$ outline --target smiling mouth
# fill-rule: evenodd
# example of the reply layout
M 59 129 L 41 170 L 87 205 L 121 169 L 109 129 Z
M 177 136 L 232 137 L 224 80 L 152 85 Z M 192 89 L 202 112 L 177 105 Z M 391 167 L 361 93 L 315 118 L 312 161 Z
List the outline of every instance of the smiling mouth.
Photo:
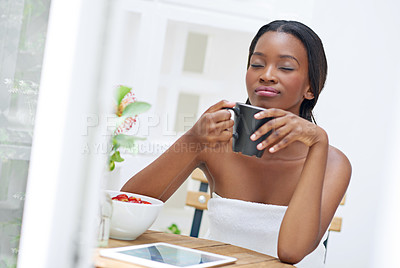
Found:
M 280 94 L 280 92 L 274 88 L 270 87 L 262 86 L 255 89 L 255 93 L 260 96 L 271 97 L 272 97 L 276 96 Z

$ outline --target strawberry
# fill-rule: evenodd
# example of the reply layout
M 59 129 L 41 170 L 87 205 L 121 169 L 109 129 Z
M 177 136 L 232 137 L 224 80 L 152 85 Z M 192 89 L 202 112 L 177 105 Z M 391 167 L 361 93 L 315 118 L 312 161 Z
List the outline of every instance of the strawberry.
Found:
M 141 200 L 141 198 L 140 197 L 136 197 L 132 196 L 129 197 L 125 194 L 121 194 L 111 198 L 114 200 L 126 202 L 142 204 L 151 204 L 150 202 Z
M 132 196 L 128 198 L 128 202 L 135 203 L 140 203 L 140 198 L 136 198 Z
M 118 195 L 112 198 L 112 200 L 116 200 L 126 202 L 128 201 L 128 196 L 125 194 L 121 194 L 119 195 Z

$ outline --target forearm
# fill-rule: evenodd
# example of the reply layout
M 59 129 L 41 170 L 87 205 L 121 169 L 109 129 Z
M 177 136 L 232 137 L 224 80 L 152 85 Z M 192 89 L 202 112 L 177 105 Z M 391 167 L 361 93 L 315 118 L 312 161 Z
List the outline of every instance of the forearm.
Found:
M 201 149 L 191 135 L 185 134 L 174 143 L 167 151 L 145 168 L 132 177 L 122 188 L 121 191 L 132 192 L 151 196 L 166 201 L 179 187 L 186 179 L 193 170 L 198 166 L 197 159 Z
M 323 130 L 320 140 L 310 147 L 298 184 L 289 204 L 280 228 L 278 244 L 278 255 L 281 254 L 284 256 L 295 256 L 295 259 L 302 258 L 315 249 L 319 241 L 321 229 L 321 206 L 323 185 L 327 161 L 328 147 L 328 139 L 326 134 Z
M 221 101 L 212 106 L 203 114 L 192 128 L 186 133 L 163 154 L 151 164 L 134 176 L 122 187 L 121 191 L 133 192 L 151 196 L 165 201 L 174 193 L 190 174 L 200 163 L 200 155 L 206 146 L 213 147 L 229 142 L 232 135 L 231 129 L 234 121 L 230 119 L 231 115 L 225 108 L 232 107 L 236 104 L 225 101 Z

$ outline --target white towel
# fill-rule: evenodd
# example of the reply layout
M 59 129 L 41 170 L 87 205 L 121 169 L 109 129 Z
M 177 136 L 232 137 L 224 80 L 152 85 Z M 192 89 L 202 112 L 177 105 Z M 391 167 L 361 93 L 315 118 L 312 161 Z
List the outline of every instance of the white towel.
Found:
M 209 229 L 206 235 L 208 239 L 215 240 L 231 244 L 273 256 L 277 258 L 277 245 L 280 226 L 287 208 L 287 206 L 272 205 L 219 197 L 216 193 L 212 193 L 212 197 L 208 202 Z M 296 267 L 304 267 L 311 268 L 324 267 L 325 248 L 322 242 L 326 238 L 323 238 L 317 248 L 296 265 Z

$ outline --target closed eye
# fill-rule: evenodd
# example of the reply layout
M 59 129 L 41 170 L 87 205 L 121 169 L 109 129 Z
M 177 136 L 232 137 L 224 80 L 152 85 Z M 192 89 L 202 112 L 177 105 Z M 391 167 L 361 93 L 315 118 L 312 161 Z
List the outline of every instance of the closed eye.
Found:
M 264 66 L 263 65 L 255 64 L 251 64 L 251 67 L 256 68 L 263 68 Z
M 280 67 L 281 70 L 289 71 L 293 71 L 294 69 L 295 68 L 285 67 Z

